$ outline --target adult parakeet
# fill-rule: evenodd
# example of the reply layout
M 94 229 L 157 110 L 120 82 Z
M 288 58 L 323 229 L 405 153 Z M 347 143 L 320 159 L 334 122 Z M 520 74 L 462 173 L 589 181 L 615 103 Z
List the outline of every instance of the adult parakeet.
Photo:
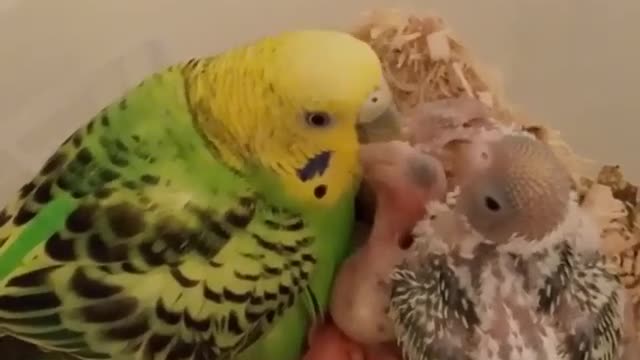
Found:
M 477 162 L 474 174 L 461 185 L 459 194 L 452 193 L 446 204 L 434 205 L 429 217 L 416 227 L 416 252 L 393 273 L 390 310 L 400 343 L 408 360 L 430 359 L 543 360 L 593 360 L 638 358 L 634 332 L 629 332 L 631 308 L 623 288 L 615 276 L 607 272 L 598 252 L 599 232 L 587 213 L 580 209 L 572 193 L 569 173 L 546 144 L 518 132 L 478 139 L 459 154 Z
M 0 212 L 0 332 L 47 349 L 86 359 L 270 359 L 295 359 L 300 352 L 309 317 L 324 310 L 335 268 L 348 251 L 354 197 L 359 183 L 357 124 L 375 122 L 390 114 L 391 98 L 375 53 L 364 43 L 343 32 L 310 30 L 277 34 L 209 58 L 193 59 L 150 76 L 71 135 L 48 160 L 36 177 L 22 187 L 16 199 Z

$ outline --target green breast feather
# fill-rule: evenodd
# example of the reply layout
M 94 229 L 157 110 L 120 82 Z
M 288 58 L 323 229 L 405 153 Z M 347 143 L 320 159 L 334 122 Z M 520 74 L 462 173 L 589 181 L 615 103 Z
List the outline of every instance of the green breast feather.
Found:
M 250 183 L 215 160 L 193 126 L 184 95 L 184 84 L 179 71 L 173 70 L 146 80 L 119 102 L 107 107 L 85 127 L 71 135 L 34 178 L 21 189 L 17 199 L 0 213 L 0 331 L 46 348 L 90 359 L 224 359 L 256 342 L 276 319 L 290 308 L 318 277 L 316 292 L 323 293 L 319 306 L 324 308 L 335 261 L 324 263 L 331 270 L 319 275 L 314 269 L 321 245 L 327 235 L 348 236 L 349 224 L 328 216 L 322 225 L 321 215 L 306 215 L 266 202 Z M 351 209 L 347 206 L 334 216 L 340 217 Z M 320 231 L 325 225 L 334 225 L 334 230 Z M 347 249 L 336 247 L 336 254 L 343 254 Z

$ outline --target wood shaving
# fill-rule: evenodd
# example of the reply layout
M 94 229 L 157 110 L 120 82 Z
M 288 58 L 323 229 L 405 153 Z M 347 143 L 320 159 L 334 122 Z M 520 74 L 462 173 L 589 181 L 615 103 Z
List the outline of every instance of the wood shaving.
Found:
M 495 118 L 505 123 L 519 126 L 535 135 L 540 140 L 548 143 L 571 171 L 582 206 L 589 210 L 602 226 L 603 251 L 611 268 L 622 280 L 636 303 L 636 308 L 640 309 L 640 204 L 638 187 L 626 181 L 619 166 L 606 165 L 601 167 L 597 176 L 592 176 L 598 163 L 577 155 L 563 139 L 557 130 L 530 119 L 507 100 L 495 75 L 490 77 L 488 70 L 475 60 L 440 16 L 428 13 L 417 15 L 399 10 L 377 9 L 365 14 L 360 24 L 351 33 L 370 44 L 381 60 L 385 74 L 394 95 L 397 108 L 405 115 L 418 105 L 424 102 L 467 95 L 476 97 L 491 108 Z
M 488 69 L 475 60 L 440 16 L 427 13 L 420 16 L 404 12 L 400 10 L 376 9 L 365 14 L 362 23 L 352 31 L 353 35 L 369 43 L 380 57 L 387 79 L 391 87 L 399 110 L 403 113 L 424 102 L 464 95 L 476 97 L 492 108 L 497 118 L 505 122 L 541 129 L 546 135 L 545 141 L 551 144 L 558 155 L 571 170 L 576 184 L 582 175 L 592 172 L 594 164 L 587 159 L 577 156 L 561 138 L 558 132 L 539 124 L 535 124 L 506 101 L 496 75 L 491 76 Z

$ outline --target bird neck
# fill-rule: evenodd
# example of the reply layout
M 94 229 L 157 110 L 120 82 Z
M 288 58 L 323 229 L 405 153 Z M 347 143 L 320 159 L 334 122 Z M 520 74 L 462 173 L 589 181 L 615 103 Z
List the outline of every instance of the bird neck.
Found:
M 260 102 L 251 105 L 238 103 L 246 99 L 258 99 L 257 89 L 249 79 L 258 69 L 239 65 L 248 63 L 240 58 L 246 55 L 238 51 L 233 51 L 227 54 L 207 58 L 191 60 L 181 65 L 181 71 L 185 79 L 185 91 L 189 108 L 202 135 L 206 140 L 215 154 L 231 167 L 239 171 L 245 171 L 255 149 L 257 129 L 255 120 L 263 109 Z

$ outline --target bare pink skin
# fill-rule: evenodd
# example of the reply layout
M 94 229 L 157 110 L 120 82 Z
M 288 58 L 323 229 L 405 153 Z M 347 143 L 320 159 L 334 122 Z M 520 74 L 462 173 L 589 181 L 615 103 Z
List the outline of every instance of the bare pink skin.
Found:
M 387 309 L 390 292 L 388 278 L 394 267 L 400 263 L 405 256 L 408 246 L 407 239 L 416 222 L 425 215 L 425 203 L 430 200 L 440 199 L 445 195 L 446 183 L 443 169 L 435 159 L 418 151 L 406 143 L 399 142 L 369 144 L 363 147 L 361 158 L 365 180 L 370 184 L 375 193 L 377 204 L 373 227 L 367 241 L 349 258 L 342 265 L 335 282 L 330 306 L 330 312 L 337 326 L 351 339 L 361 344 L 372 346 L 394 341 L 394 334 L 391 322 L 387 315 Z M 379 348 L 374 354 L 384 354 Z
M 310 332 L 309 341 L 309 349 L 302 360 L 400 360 L 402 356 L 394 344 L 384 344 L 364 346 L 350 339 L 330 320 L 317 326 Z
M 365 360 L 365 353 L 363 348 L 358 344 L 352 341 L 330 321 L 318 325 L 311 330 L 309 336 L 309 348 L 303 357 L 303 360 Z

